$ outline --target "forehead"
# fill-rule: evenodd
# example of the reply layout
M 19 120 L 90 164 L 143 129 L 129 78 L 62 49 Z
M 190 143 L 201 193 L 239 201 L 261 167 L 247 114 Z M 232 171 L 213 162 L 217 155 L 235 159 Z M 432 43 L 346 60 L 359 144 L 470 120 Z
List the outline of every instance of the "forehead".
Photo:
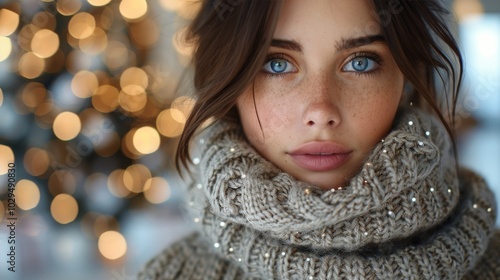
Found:
M 310 1 L 300 0 L 285 0 L 280 15 L 275 33 L 275 37 L 293 38 L 301 41 L 313 36 L 346 37 L 361 36 L 369 34 L 377 34 L 381 32 L 381 29 L 378 18 L 371 0 L 314 0 Z

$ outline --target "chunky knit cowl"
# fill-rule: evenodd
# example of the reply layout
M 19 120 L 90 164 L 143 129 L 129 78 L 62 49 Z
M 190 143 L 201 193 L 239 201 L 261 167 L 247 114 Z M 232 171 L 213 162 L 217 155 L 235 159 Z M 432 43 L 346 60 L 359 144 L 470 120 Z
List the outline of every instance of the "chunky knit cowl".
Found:
M 151 261 L 140 274 L 140 279 L 461 279 L 465 277 L 480 279 L 500 279 L 500 234 L 494 232 L 496 209 L 494 197 L 481 178 L 470 171 L 462 170 L 457 174 L 448 137 L 441 124 L 422 112 L 412 108 L 398 115 L 392 131 L 376 145 L 359 173 L 351 179 L 347 185 L 337 190 L 323 190 L 296 180 L 260 156 L 247 142 L 240 126 L 222 121 L 209 128 L 200 139 L 200 156 L 198 181 L 190 185 L 188 207 L 192 220 L 199 225 L 199 231 L 178 242 Z

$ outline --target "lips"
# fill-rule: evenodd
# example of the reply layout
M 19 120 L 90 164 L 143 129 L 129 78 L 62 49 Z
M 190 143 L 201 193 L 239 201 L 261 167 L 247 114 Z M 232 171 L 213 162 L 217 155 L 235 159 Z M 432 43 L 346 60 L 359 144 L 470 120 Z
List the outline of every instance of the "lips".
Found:
M 332 142 L 308 142 L 289 153 L 295 163 L 305 169 L 312 171 L 326 171 L 333 170 L 338 168 L 348 161 L 349 158 L 352 151 L 342 145 Z

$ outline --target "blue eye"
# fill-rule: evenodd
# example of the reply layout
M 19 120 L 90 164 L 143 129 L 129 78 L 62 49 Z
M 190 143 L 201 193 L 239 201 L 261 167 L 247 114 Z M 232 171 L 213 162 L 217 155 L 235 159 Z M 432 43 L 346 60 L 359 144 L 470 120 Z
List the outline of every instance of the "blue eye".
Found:
M 360 56 L 355 58 L 351 60 L 345 65 L 343 70 L 347 72 L 369 72 L 374 70 L 378 67 L 378 63 L 373 59 L 364 56 Z
M 265 65 L 264 63 L 263 69 L 264 71 L 273 74 L 278 74 L 287 73 L 295 71 L 295 67 L 285 59 L 278 58 L 269 60 Z

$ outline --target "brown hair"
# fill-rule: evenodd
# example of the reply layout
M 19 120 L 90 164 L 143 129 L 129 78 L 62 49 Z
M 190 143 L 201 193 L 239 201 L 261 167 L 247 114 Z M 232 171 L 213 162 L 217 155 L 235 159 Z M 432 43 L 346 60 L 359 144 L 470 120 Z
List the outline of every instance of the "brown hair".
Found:
M 199 128 L 212 118 L 216 120 L 227 118 L 237 119 L 237 113 L 235 108 L 236 100 L 261 69 L 266 57 L 282 4 L 281 0 L 206 0 L 203 4 L 199 13 L 190 26 L 188 39 L 197 46 L 193 56 L 194 74 L 194 86 L 197 100 L 187 121 L 177 149 L 176 166 L 179 170 L 181 165 L 186 167 L 189 161 L 189 143 Z M 389 48 L 398 66 L 407 80 L 413 86 L 412 101 L 419 107 L 428 107 L 435 112 L 446 127 L 450 136 L 453 136 L 452 124 L 459 90 L 462 79 L 462 58 L 458 47 L 443 18 L 448 13 L 436 0 L 373 0 L 374 7 L 379 17 L 384 35 Z M 441 112 L 436 89 L 436 80 L 439 76 L 444 84 L 452 84 L 447 91 L 452 95 L 446 97 L 449 115 L 445 117 Z M 458 62 L 457 70 L 455 64 L 455 58 Z M 451 125 L 446 122 L 447 117 L 450 121 Z
M 434 112 L 444 125 L 452 140 L 455 157 L 458 157 L 454 135 L 455 115 L 455 109 L 463 77 L 463 59 L 458 46 L 445 21 L 449 13 L 437 0 L 373 0 L 379 17 L 386 16 L 386 21 L 381 23 L 384 35 L 389 48 L 399 68 L 408 82 L 412 85 L 411 100 L 417 106 Z M 436 81 L 443 86 L 443 91 L 438 94 Z M 446 117 L 441 111 L 445 109 L 448 111 Z M 458 168 L 458 158 L 456 162 Z M 441 98 L 441 102 L 437 102 Z

